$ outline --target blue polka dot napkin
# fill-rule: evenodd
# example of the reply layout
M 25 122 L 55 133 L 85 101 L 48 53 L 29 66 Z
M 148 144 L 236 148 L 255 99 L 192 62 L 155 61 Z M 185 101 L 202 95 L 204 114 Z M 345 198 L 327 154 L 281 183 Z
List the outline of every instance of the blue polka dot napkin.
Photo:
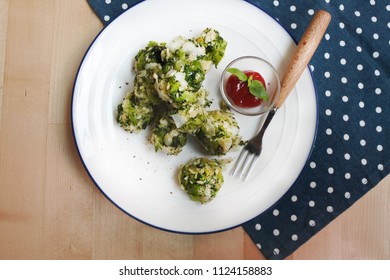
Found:
M 318 94 L 319 120 L 317 136 L 311 156 L 297 180 L 285 195 L 267 211 L 242 226 L 265 256 L 270 259 L 284 259 L 365 194 L 389 173 L 390 127 L 389 115 L 390 107 L 390 99 L 387 95 L 390 91 L 390 0 L 358 0 L 354 1 L 340 0 L 328 0 L 308 1 L 294 0 L 273 1 L 250 0 L 249 2 L 265 11 L 278 20 L 298 42 L 315 11 L 323 9 L 331 13 L 332 20 L 325 36 L 310 63 Z M 141 1 L 133 0 L 87 0 L 105 25 L 109 24 L 117 16 Z

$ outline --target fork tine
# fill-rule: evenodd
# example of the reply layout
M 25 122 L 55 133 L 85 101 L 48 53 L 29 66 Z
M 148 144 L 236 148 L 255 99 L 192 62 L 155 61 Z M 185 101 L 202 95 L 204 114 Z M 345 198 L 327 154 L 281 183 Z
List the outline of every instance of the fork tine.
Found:
M 241 152 L 238 159 L 237 160 L 235 165 L 233 169 L 231 174 L 233 175 L 233 176 L 237 174 L 237 172 L 241 171 L 242 169 L 242 165 L 244 162 L 242 159 L 244 158 L 245 154 L 247 154 L 248 151 L 244 148 L 241 151 Z
M 244 163 L 242 167 L 240 176 L 238 176 L 242 179 L 246 173 L 248 169 L 250 166 L 250 165 L 253 161 L 254 156 L 255 156 L 254 154 L 249 152 L 246 158 L 245 159 Z
M 260 155 L 255 155 L 254 153 L 254 155 L 251 162 L 250 163 L 249 167 L 246 173 L 245 174 L 243 181 L 244 180 L 245 182 L 253 170 L 255 166 L 255 164 L 259 156 Z

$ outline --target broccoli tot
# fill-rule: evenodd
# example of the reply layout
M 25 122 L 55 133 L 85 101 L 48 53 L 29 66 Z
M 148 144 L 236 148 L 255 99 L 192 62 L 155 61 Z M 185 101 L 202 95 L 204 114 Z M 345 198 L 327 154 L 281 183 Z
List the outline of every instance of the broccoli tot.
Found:
M 202 64 L 198 61 L 188 61 L 182 62 L 182 66 L 170 69 L 168 72 L 164 73 L 167 69 L 162 70 L 162 75 L 154 74 L 155 83 L 158 94 L 161 99 L 171 104 L 175 107 L 179 107 L 183 104 L 188 103 L 196 103 L 198 100 L 197 92 L 202 89 L 202 84 L 205 78 L 205 72 L 202 67 Z
M 197 141 L 212 155 L 224 155 L 230 150 L 237 146 L 242 144 L 242 140 L 239 134 L 239 128 L 238 124 L 233 115 L 230 111 L 226 110 L 216 110 L 207 112 L 207 118 L 198 131 L 197 130 L 196 137 Z
M 201 87 L 196 90 L 190 86 L 188 81 L 187 83 L 187 77 L 191 83 L 191 76 L 186 74 L 182 72 L 177 72 L 172 69 L 166 76 L 161 79 L 156 75 L 154 75 L 156 82 L 156 84 L 158 95 L 162 100 L 167 102 L 173 107 L 178 108 L 184 105 L 193 104 L 204 104 L 205 106 L 209 106 L 211 102 L 206 99 L 208 93 L 205 89 Z
M 193 61 L 184 66 L 185 79 L 189 87 L 192 91 L 197 91 L 200 89 L 205 78 L 205 72 L 200 61 L 197 60 Z
M 197 201 L 203 204 L 209 202 L 214 199 L 217 193 L 221 187 L 224 181 L 223 175 L 222 173 L 223 163 L 216 159 L 201 158 L 197 158 L 190 161 L 186 164 L 180 169 L 178 177 L 181 189 L 188 193 L 192 200 Z
M 192 103 L 196 103 L 198 99 L 198 95 L 197 92 L 201 90 L 203 81 L 205 80 L 205 76 L 212 63 L 211 58 L 207 58 L 212 54 L 207 54 L 206 47 L 207 43 L 200 43 L 194 39 L 188 39 L 182 36 L 178 36 L 168 43 L 166 44 L 166 48 L 161 52 L 161 56 L 163 64 L 160 73 L 154 73 L 155 84 L 159 97 L 163 100 L 169 103 L 174 107 L 180 107 L 184 104 Z
M 219 63 L 222 59 L 225 53 L 226 48 L 227 46 L 227 42 L 221 37 L 219 32 L 217 30 L 210 28 L 206 28 L 199 37 L 195 39 L 198 43 L 204 46 L 206 50 L 206 55 L 204 59 L 212 61 L 215 66 L 217 67 Z
M 153 78 L 153 73 L 159 72 L 161 70 L 161 66 L 155 62 L 147 64 L 145 69 L 138 71 L 134 79 L 134 88 L 133 93 L 136 98 L 144 103 L 147 103 L 153 105 L 157 105 L 163 101 L 159 97 L 155 87 L 155 82 Z
M 162 62 L 161 53 L 165 48 L 165 44 L 163 43 L 160 44 L 156 42 L 152 41 L 151 40 L 145 48 L 140 50 L 135 57 L 134 70 L 137 72 L 146 69 L 147 64 L 154 63 L 161 64 Z
M 193 135 L 195 135 L 205 121 L 207 116 L 207 112 L 205 111 L 204 107 L 198 104 L 190 104 L 177 109 L 173 109 L 170 111 L 170 115 L 179 131 Z
M 146 128 L 151 121 L 153 117 L 153 108 L 150 104 L 141 102 L 140 100 L 135 97 L 133 92 L 129 92 L 122 102 L 122 103 L 118 105 L 117 112 L 117 121 L 123 129 L 129 132 L 136 132 Z
M 150 140 L 154 146 L 156 151 L 160 150 L 169 155 L 176 155 L 180 153 L 185 145 L 187 140 L 187 134 L 179 131 L 176 127 L 171 117 L 167 116 L 160 117 L 160 119 L 152 130 L 152 134 Z

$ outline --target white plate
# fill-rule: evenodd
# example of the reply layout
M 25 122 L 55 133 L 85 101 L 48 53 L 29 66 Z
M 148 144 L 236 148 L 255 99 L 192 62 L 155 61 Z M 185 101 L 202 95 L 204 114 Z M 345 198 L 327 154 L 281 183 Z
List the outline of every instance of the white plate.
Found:
M 181 233 L 203 233 L 220 231 L 240 225 L 261 213 L 271 206 L 289 189 L 300 173 L 310 153 L 316 131 L 317 109 L 315 90 L 310 71 L 306 69 L 298 84 L 273 120 L 265 136 L 263 151 L 254 171 L 246 183 L 234 178 L 229 174 L 233 164 L 224 172 L 225 182 L 216 198 L 208 204 L 202 205 L 193 201 L 178 187 L 177 176 L 179 166 L 192 158 L 203 155 L 200 149 L 193 143 L 188 144 L 179 156 L 170 156 L 155 152 L 153 147 L 147 141 L 149 130 L 136 134 L 126 133 L 116 122 L 115 115 L 117 106 L 131 87 L 134 75 L 131 71 L 133 59 L 138 50 L 144 47 L 150 40 L 166 42 L 178 35 L 195 38 L 206 27 L 214 27 L 228 42 L 226 54 L 217 69 L 212 69 L 207 75 L 204 85 L 212 97 L 214 108 L 219 104 L 218 80 L 222 71 L 228 62 L 241 55 L 255 55 L 267 59 L 283 74 L 287 60 L 295 47 L 295 43 L 286 31 L 269 15 L 247 2 L 239 0 L 188 0 L 148 0 L 137 5 L 120 16 L 101 32 L 90 47 L 81 64 L 74 87 L 72 106 L 72 119 L 75 141 L 82 160 L 93 181 L 107 197 L 122 210 L 138 220 L 158 228 Z M 254 135 L 262 119 L 236 115 L 244 140 Z M 228 157 L 236 159 L 239 151 L 229 152 Z

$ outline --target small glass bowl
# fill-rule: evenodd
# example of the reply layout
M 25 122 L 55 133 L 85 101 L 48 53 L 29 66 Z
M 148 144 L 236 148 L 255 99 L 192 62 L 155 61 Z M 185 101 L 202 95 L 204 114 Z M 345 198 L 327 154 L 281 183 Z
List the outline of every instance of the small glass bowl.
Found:
M 222 73 L 220 84 L 220 90 L 223 98 L 229 107 L 241 114 L 249 116 L 256 116 L 261 115 L 266 113 L 273 108 L 280 95 L 280 79 L 278 74 L 276 70 L 270 63 L 263 59 L 259 57 L 251 56 L 244 56 L 236 59 L 229 63 L 226 67 Z M 257 72 L 264 78 L 266 86 L 266 90 L 269 96 L 269 101 L 264 101 L 259 105 L 255 107 L 250 108 L 246 108 L 240 107 L 234 104 L 229 97 L 226 92 L 226 84 L 228 79 L 232 74 L 226 70 L 230 68 L 236 68 L 242 71 L 252 71 Z

